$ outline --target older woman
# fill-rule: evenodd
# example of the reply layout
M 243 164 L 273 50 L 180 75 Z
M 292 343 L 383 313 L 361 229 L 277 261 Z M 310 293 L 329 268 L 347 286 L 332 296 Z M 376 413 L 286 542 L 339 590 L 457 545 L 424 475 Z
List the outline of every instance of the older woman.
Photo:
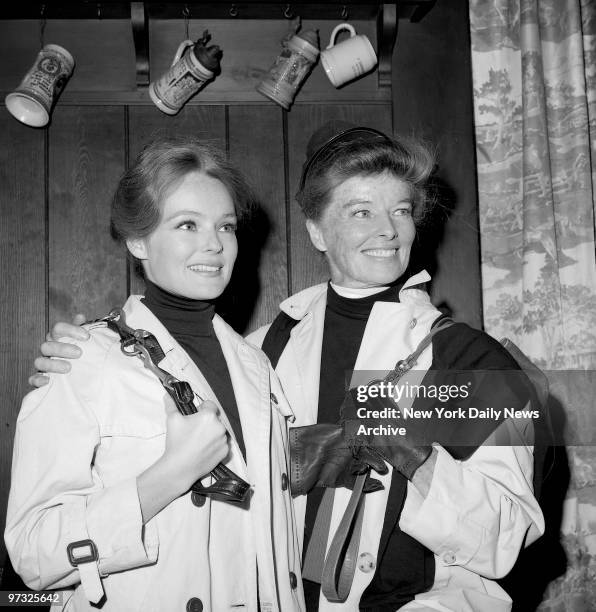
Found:
M 66 589 L 64 604 L 68 610 L 92 610 L 99 602 L 102 609 L 118 612 L 138 610 L 276 610 L 280 612 L 304 610 L 297 539 L 287 481 L 287 424 L 292 413 L 264 354 L 240 338 L 214 311 L 214 301 L 227 287 L 237 254 L 236 226 L 250 204 L 247 185 L 221 152 L 191 139 L 153 141 L 122 177 L 112 203 L 112 229 L 145 272 L 146 296 L 130 296 L 119 314 L 86 326 L 89 341 L 68 375 L 51 377 L 48 385 L 29 394 L 24 400 L 17 423 L 5 540 L 13 565 L 28 585 L 36 589 Z M 221 460 L 231 472 L 207 489 L 194 482 L 208 475 Z M 243 483 L 235 475 L 251 484 L 252 491 L 242 500 Z
M 261 329 L 253 339 L 262 340 L 280 354 L 276 370 L 297 417 L 294 426 L 339 422 L 345 391 L 345 373 L 353 370 L 387 372 L 415 351 L 442 315 L 431 304 L 424 289 L 429 274 L 412 269 L 410 255 L 418 224 L 423 220 L 427 201 L 426 185 L 434 162 L 422 147 L 394 139 L 373 130 L 333 123 L 323 127 L 311 141 L 298 195 L 313 245 L 326 256 L 332 281 L 305 290 L 280 304 L 286 319 L 268 334 Z M 493 611 L 510 609 L 510 598 L 492 579 L 504 576 L 511 569 L 522 546 L 534 540 L 544 529 L 542 514 L 532 491 L 533 448 L 527 445 L 482 445 L 463 461 L 453 457 L 440 443 L 421 453 L 419 445 L 395 437 L 384 455 L 395 468 L 391 474 L 375 474 L 385 488 L 367 494 L 357 555 L 357 567 L 349 595 L 343 604 L 329 603 L 318 593 L 318 580 L 304 580 L 308 609 L 327 609 L 370 610 L 420 609 Z M 456 324 L 438 332 L 416 361 L 418 372 L 433 371 L 435 384 L 447 380 L 438 374 L 461 370 L 511 370 L 519 367 L 496 340 L 463 324 Z M 304 558 L 316 561 L 317 553 L 310 554 L 313 530 L 320 539 L 322 487 L 316 487 L 309 495 L 296 498 L 298 525 L 305 528 Z M 496 405 L 524 408 L 529 397 L 513 381 L 512 388 L 490 385 L 494 377 L 467 399 L 468 407 L 487 392 Z M 351 496 L 346 487 L 335 490 L 329 526 L 328 543 L 341 521 Z M 328 485 L 334 475 L 327 472 L 317 484 Z M 305 566 L 305 575 L 317 574 Z
M 262 346 L 272 360 L 296 416 L 297 448 L 294 474 L 298 474 L 296 506 L 299 529 L 304 531 L 303 552 L 307 609 L 314 610 L 509 610 L 512 602 L 494 579 L 507 574 L 522 548 L 544 530 L 542 515 L 532 491 L 533 447 L 515 440 L 516 445 L 503 444 L 503 426 L 498 447 L 476 439 L 463 455 L 442 443 L 440 432 L 424 446 L 419 440 L 394 439 L 384 448 L 378 440 L 365 440 L 383 451 L 379 454 L 394 468 L 390 473 L 372 460 L 374 480 L 383 483 L 367 487 L 356 551 L 350 551 L 356 567 L 343 596 L 330 599 L 319 587 L 325 579 L 327 553 L 350 504 L 354 476 L 346 441 L 332 429 L 349 411 L 345 400 L 346 372 L 359 371 L 391 372 L 396 364 L 419 350 L 416 367 L 420 377 L 434 371 L 434 382 L 449 380 L 448 372 L 484 369 L 498 371 L 518 369 L 516 362 L 489 336 L 460 323 L 441 329 L 436 325 L 442 314 L 433 307 L 424 288 L 429 274 L 414 269 L 410 257 L 417 225 L 423 220 L 428 201 L 426 185 L 434 162 L 425 148 L 392 138 L 374 130 L 334 122 L 321 128 L 311 139 L 298 195 L 313 246 L 323 253 L 329 265 L 331 282 L 308 288 L 280 304 L 282 313 L 270 327 L 259 330 L 249 338 Z M 529 396 L 505 384 L 485 386 L 476 395 L 469 393 L 467 406 L 487 393 L 497 405 L 524 408 Z M 308 438 L 309 426 L 329 424 L 328 436 Z M 49 343 L 43 352 L 63 356 L 69 351 Z M 39 369 L 65 366 L 37 360 Z

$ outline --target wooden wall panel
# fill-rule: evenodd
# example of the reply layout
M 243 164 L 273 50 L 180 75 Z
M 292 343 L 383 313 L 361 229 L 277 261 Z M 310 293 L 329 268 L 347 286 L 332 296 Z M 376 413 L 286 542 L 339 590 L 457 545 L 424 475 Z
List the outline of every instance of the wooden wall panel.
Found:
M 434 269 L 431 296 L 434 303 L 451 310 L 455 318 L 479 328 L 482 324 L 479 235 L 477 201 L 473 114 L 473 96 L 468 17 L 468 2 L 449 1 L 437 3 L 431 12 L 419 23 L 400 21 L 397 43 L 393 58 L 393 83 L 394 127 L 397 132 L 425 137 L 436 146 L 438 155 L 438 176 L 442 183 L 441 202 L 446 211 L 435 215 L 435 226 L 426 246 L 433 257 L 428 266 Z
M 126 294 L 126 268 L 123 250 L 117 247 L 109 235 L 109 214 L 111 197 L 118 178 L 124 168 L 124 109 L 115 107 L 100 107 L 71 108 L 59 107 L 55 110 L 49 134 L 49 320 L 70 320 L 73 313 L 83 312 L 90 318 L 105 315 L 113 306 L 123 304 Z
M 391 105 L 368 106 L 364 105 L 327 105 L 323 106 L 306 105 L 295 107 L 288 117 L 288 143 L 289 187 L 291 196 L 290 217 L 291 282 L 290 293 L 294 293 L 308 286 L 327 280 L 329 276 L 327 265 L 323 256 L 312 246 L 304 225 L 304 218 L 294 197 L 298 187 L 308 141 L 316 129 L 333 119 L 341 119 L 359 125 L 363 125 L 391 133 L 392 113 Z
M 47 258 L 44 165 L 45 132 L 33 130 L 19 124 L 4 113 L 0 119 L 0 279 L 2 290 L 0 305 L 0 318 L 2 325 L 0 348 L 0 408 L 0 527 L 4 528 L 5 511 L 8 495 L 13 441 L 16 418 L 24 394 L 28 391 L 27 378 L 33 371 L 32 358 L 46 330 L 46 282 Z M 0 541 L 0 564 L 6 555 L 3 537 Z
M 224 106 L 207 106 L 185 107 L 176 116 L 168 116 L 153 106 L 151 107 L 129 107 L 128 112 L 128 164 L 132 163 L 137 155 L 148 142 L 159 137 L 191 134 L 225 150 L 226 144 L 226 114 Z M 134 272 L 131 264 L 129 279 L 129 293 L 141 294 L 145 291 L 142 280 Z
M 288 296 L 287 251 L 286 223 L 287 219 L 286 206 L 283 125 L 282 110 L 264 106 L 234 106 L 229 108 L 229 151 L 231 161 L 238 166 L 250 182 L 255 191 L 258 207 L 248 229 L 239 233 L 240 250 L 232 285 L 235 307 L 232 315 L 243 332 L 251 331 L 262 325 L 270 322 L 277 315 L 279 303 Z M 237 314 L 242 314 L 243 320 L 238 320 Z

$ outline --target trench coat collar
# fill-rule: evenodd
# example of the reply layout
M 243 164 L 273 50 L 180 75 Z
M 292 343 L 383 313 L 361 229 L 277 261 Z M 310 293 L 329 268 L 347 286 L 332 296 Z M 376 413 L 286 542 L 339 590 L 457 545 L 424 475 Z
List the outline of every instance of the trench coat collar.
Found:
M 142 303 L 140 295 L 130 295 L 123 309 L 127 317 L 131 318 L 132 327 L 150 330 L 155 336 L 166 357 L 160 364 L 163 369 L 182 380 L 189 382 L 200 398 L 212 400 L 220 409 L 220 418 L 227 430 L 236 448 L 229 466 L 242 477 L 247 478 L 247 468 L 230 423 L 213 390 L 197 366 L 187 353 L 176 341 L 155 315 Z M 251 352 L 243 338 L 227 325 L 219 315 L 213 317 L 213 327 L 228 366 L 233 386 L 237 396 L 242 382 L 239 378 L 238 360 L 253 370 L 255 376 L 260 376 L 262 373 L 256 358 L 250 359 Z M 239 410 L 243 431 L 247 431 L 244 427 L 247 416 Z
M 280 309 L 293 318 L 299 320 L 303 319 L 307 313 L 313 310 L 319 299 L 327 294 L 328 283 L 320 283 L 291 296 L 285 300 L 280 305 Z M 399 293 L 401 301 L 403 292 L 416 288 L 431 280 L 430 276 L 426 270 L 422 270 L 411 277 L 405 282 Z
M 297 400 L 304 406 L 305 418 L 311 423 L 316 422 L 318 409 L 318 400 L 320 380 L 320 367 L 328 283 L 322 283 L 306 289 L 282 302 L 280 308 L 287 314 L 300 322 L 289 332 L 292 340 L 289 344 L 288 349 L 291 353 L 293 367 L 298 373 L 298 379 L 309 383 L 300 385 L 301 398 Z M 430 280 L 430 276 L 425 270 L 407 280 L 400 292 L 400 301 L 416 301 L 429 302 L 429 298 L 420 286 Z M 374 308 L 380 307 L 382 303 L 377 303 Z M 396 306 L 392 301 L 391 306 Z

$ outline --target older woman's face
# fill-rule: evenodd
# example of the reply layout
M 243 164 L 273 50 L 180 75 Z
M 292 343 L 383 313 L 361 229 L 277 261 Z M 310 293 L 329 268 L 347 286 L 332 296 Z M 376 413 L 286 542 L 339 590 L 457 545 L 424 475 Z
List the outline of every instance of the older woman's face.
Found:
M 142 260 L 147 278 L 170 293 L 193 299 L 215 299 L 222 293 L 229 282 L 237 253 L 236 226 L 236 215 L 233 201 L 226 187 L 218 180 L 200 172 L 192 172 L 185 176 L 181 183 L 161 203 L 161 216 L 158 226 L 145 238 L 127 241 L 131 253 Z
M 361 288 L 387 285 L 398 279 L 406 270 L 415 233 L 412 211 L 413 205 L 410 186 L 388 171 L 378 175 L 355 176 L 344 181 L 333 190 L 329 203 L 318 221 L 307 220 L 307 226 L 312 242 L 317 249 L 325 253 L 330 267 L 331 279 L 337 285 L 354 288 Z

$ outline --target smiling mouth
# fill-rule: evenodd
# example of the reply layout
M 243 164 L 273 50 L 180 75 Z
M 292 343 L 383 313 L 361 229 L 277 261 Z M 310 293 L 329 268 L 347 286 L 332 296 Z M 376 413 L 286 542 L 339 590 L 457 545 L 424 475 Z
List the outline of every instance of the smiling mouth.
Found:
M 373 257 L 380 257 L 387 258 L 395 256 L 398 250 L 396 247 L 391 249 L 368 249 L 363 251 L 364 254 Z
M 196 264 L 188 267 L 188 269 L 194 272 L 212 273 L 216 273 L 220 271 L 223 266 L 218 266 L 203 264 Z

